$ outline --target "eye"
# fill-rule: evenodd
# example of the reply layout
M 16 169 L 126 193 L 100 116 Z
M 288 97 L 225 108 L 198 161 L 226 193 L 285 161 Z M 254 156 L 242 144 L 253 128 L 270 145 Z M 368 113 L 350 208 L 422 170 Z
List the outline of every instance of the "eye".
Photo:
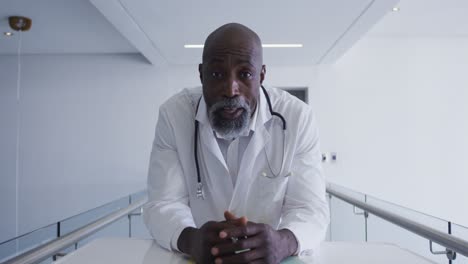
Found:
M 240 73 L 240 77 L 243 78 L 248 79 L 252 78 L 252 73 L 247 71 L 243 71 Z
M 223 76 L 224 75 L 220 72 L 215 72 L 217 71 L 213 72 L 212 71 L 211 76 L 215 79 L 221 79 Z

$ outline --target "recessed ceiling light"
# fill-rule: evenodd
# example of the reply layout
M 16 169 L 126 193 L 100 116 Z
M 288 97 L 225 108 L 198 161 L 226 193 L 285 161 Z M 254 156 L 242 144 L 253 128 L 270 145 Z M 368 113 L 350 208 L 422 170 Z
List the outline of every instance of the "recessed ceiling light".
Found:
M 303 46 L 303 44 L 262 44 L 262 47 L 267 48 L 302 48 Z M 202 48 L 205 46 L 202 44 L 188 44 L 184 45 L 184 48 Z
M 392 11 L 395 12 L 401 11 L 400 10 L 400 8 L 398 7 L 393 7 Z
M 4 32 L 4 35 L 9 37 L 10 36 L 14 35 L 13 34 L 12 32 Z

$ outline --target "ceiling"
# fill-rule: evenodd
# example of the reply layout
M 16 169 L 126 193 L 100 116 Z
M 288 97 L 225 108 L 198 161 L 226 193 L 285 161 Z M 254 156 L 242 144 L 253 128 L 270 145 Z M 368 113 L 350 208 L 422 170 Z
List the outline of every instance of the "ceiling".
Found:
M 186 0 L 45 0 L 38 1 L 15 0 L 3 0 L 0 4 L 0 31 L 8 31 L 7 16 L 19 14 L 31 17 L 33 22 L 32 30 L 23 34 L 23 53 L 51 54 L 76 53 L 140 53 L 155 65 L 164 64 L 182 65 L 200 63 L 202 49 L 184 49 L 183 44 L 202 44 L 209 33 L 220 25 L 230 22 L 238 22 L 248 26 L 258 33 L 265 44 L 278 43 L 302 43 L 304 48 L 272 49 L 265 49 L 264 53 L 265 63 L 272 65 L 295 65 L 299 66 L 333 62 L 343 54 L 392 8 L 399 0 L 299 0 L 291 1 L 267 0 L 238 0 L 234 2 L 215 0 L 194 1 Z M 9 38 L 0 35 L 0 54 L 16 54 L 19 34 Z
M 397 12 L 390 12 L 371 30 L 367 36 L 372 37 L 400 37 L 404 38 L 411 37 L 434 38 L 453 37 L 468 37 L 468 0 L 401 0 L 398 6 L 401 10 Z
M 129 42 L 126 38 L 121 35 L 101 14 L 88 0 L 42 0 L 38 1 L 24 0 L 0 0 L 0 54 L 16 54 L 18 47 L 19 32 L 11 37 L 4 37 L 3 32 L 11 30 L 8 24 L 8 17 L 14 15 L 20 15 L 32 18 L 32 26 L 31 30 L 22 34 L 22 49 L 24 53 L 33 54 L 65 54 L 86 53 L 90 54 L 97 53 L 131 53 L 138 52 Z

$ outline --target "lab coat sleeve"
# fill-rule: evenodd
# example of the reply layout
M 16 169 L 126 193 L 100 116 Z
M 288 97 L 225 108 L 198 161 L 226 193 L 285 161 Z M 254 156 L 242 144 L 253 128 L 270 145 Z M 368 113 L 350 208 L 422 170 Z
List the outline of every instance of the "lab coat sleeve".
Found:
M 175 146 L 174 130 L 170 122 L 168 111 L 163 105 L 160 109 L 150 160 L 148 178 L 148 203 L 144 208 L 144 220 L 147 227 L 153 237 L 159 245 L 169 250 L 178 250 L 177 245 L 177 241 L 182 230 L 188 227 L 196 227 L 189 206 L 189 195 L 187 190 L 181 165 L 178 156 L 177 150 Z
M 291 168 L 292 174 L 289 179 L 283 206 L 281 222 L 278 229 L 288 229 L 294 233 L 298 243 L 298 247 L 297 254 L 314 254 L 325 237 L 329 221 L 329 209 L 326 197 L 326 185 L 321 166 L 321 154 L 319 148 L 319 140 L 316 122 L 314 117 L 311 111 L 306 111 L 303 115 L 298 127 L 297 146 L 293 159 Z

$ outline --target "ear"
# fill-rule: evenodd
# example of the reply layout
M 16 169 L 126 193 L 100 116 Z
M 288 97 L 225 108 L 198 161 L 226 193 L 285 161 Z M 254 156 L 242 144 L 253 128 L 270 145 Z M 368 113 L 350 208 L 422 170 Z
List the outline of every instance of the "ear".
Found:
M 203 65 L 201 62 L 198 67 L 200 81 L 203 83 L 203 72 L 202 74 L 203 70 Z
M 260 83 L 262 84 L 265 78 L 266 74 L 266 65 L 262 65 L 262 67 L 260 75 Z

